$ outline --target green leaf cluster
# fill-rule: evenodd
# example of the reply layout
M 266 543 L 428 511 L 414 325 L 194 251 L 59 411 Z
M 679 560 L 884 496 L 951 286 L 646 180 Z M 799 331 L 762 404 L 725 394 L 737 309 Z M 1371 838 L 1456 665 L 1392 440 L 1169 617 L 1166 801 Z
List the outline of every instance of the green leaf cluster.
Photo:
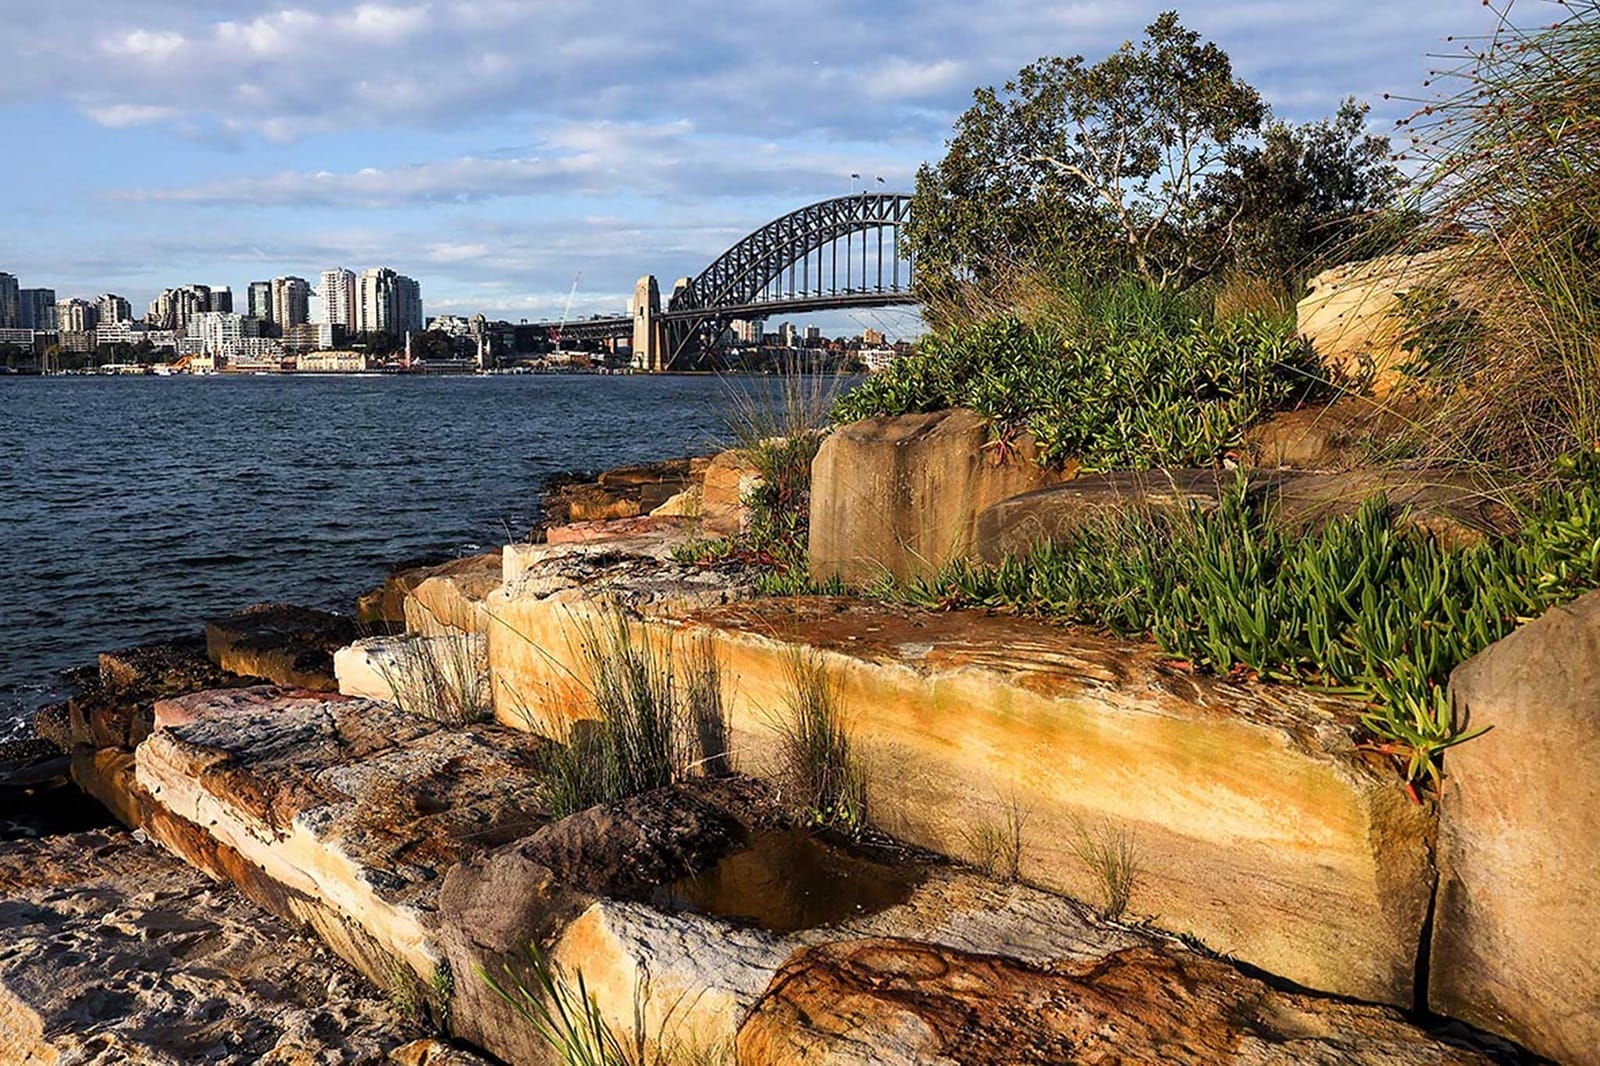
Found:
M 1471 736 L 1453 716 L 1446 690 L 1450 670 L 1529 619 L 1600 584 L 1600 491 L 1591 481 L 1548 493 L 1525 511 L 1517 535 L 1456 549 L 1413 527 L 1381 498 L 1370 499 L 1355 513 L 1310 532 L 1293 532 L 1271 518 L 1270 500 L 1253 500 L 1243 481 L 1213 509 L 1192 508 L 1174 513 L 1123 511 L 1099 517 L 1065 538 L 990 568 L 962 562 L 901 592 L 920 605 L 998 608 L 1102 627 L 1120 635 L 1152 638 L 1165 652 L 1212 673 L 1249 672 L 1264 678 L 1345 689 L 1368 700 L 1365 725 L 1405 762 L 1408 779 L 1437 775 L 1437 754 Z
M 932 333 L 915 356 L 905 359 L 840 399 L 833 412 L 836 422 L 952 407 L 970 407 L 991 420 L 1000 438 L 1025 427 L 1037 439 L 1045 462 L 1059 465 L 1076 458 L 1086 469 L 1213 465 L 1241 443 L 1243 430 L 1269 412 L 1293 405 L 1319 392 L 1325 375 L 1312 349 L 1285 323 L 1261 315 L 1207 323 L 1196 318 L 1178 328 L 1137 319 L 1112 323 L 1094 334 L 1002 317 Z

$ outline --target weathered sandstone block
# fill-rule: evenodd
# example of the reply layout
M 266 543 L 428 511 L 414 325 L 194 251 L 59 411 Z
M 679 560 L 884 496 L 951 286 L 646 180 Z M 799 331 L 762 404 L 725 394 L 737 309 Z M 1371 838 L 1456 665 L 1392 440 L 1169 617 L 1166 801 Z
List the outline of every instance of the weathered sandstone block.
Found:
M 842 682 L 854 736 L 866 758 L 871 818 L 899 838 L 956 856 L 976 858 L 974 838 L 1018 811 L 1024 823 L 1023 876 L 1034 883 L 1094 901 L 1104 890 L 1073 847 L 1081 832 L 1127 833 L 1134 841 L 1140 869 L 1131 909 L 1230 954 L 1313 988 L 1406 1007 L 1412 1002 L 1415 963 L 1432 885 L 1432 811 L 1408 801 L 1390 770 L 1370 762 L 1357 747 L 1357 706 L 1331 696 L 1293 688 L 1233 684 L 1164 666 L 1154 649 L 1016 619 L 965 613 L 923 614 L 841 600 L 763 601 L 694 610 L 659 589 L 635 606 L 654 618 L 652 631 L 708 638 L 726 666 L 737 767 L 746 772 L 772 771 L 774 718 L 786 704 L 793 655 L 811 648 Z M 499 720 L 526 729 L 584 710 L 573 685 L 582 672 L 574 635 L 597 608 L 580 588 L 548 597 L 532 586 L 504 588 L 489 646 Z
M 947 561 L 969 554 L 973 550 L 976 516 L 986 507 L 1008 497 L 1060 481 L 1062 473 L 1041 468 L 1030 436 L 1017 441 L 1012 458 L 1002 464 L 986 446 L 990 432 L 984 419 L 973 411 L 950 410 L 931 413 L 868 419 L 836 430 L 826 438 L 813 464 L 809 543 L 811 573 L 821 583 L 837 577 L 851 583 L 868 583 L 887 574 L 900 580 L 937 571 Z
M 486 637 L 480 633 L 454 633 L 435 636 L 411 634 L 365 638 L 337 651 L 333 658 L 340 694 L 394 703 L 396 680 L 400 683 L 402 695 L 410 684 L 413 697 L 420 694 L 429 677 L 442 677 L 446 683 L 464 682 L 470 669 L 479 673 L 486 654 Z
M 436 635 L 453 632 L 480 633 L 485 629 L 484 601 L 488 594 L 500 584 L 502 569 L 501 551 L 497 551 L 459 559 L 432 569 L 406 593 L 404 604 L 405 624 L 409 632 Z
M 882 1066 L 919 1066 L 934 1063 L 983 1063 L 987 1066 L 1029 1066 L 1036 1063 L 1101 1062 L 1171 1066 L 1295 1066 L 1312 1062 L 1330 1066 L 1489 1066 L 1493 1058 L 1424 1036 L 1393 1011 L 1281 992 L 1218 961 L 1144 945 L 1089 962 L 1040 969 L 1008 959 L 889 939 L 838 942 L 802 952 L 783 967 L 738 1035 L 738 1066 L 776 1066 L 795 1062 L 838 1064 L 870 1062 Z
M 1440 881 L 1434 922 L 1428 996 L 1430 1008 L 1513 1037 L 1541 1054 L 1572 1065 L 1600 1063 L 1600 845 L 1600 591 L 1546 613 L 1458 667 L 1451 676 L 1451 697 L 1460 721 L 1469 729 L 1491 728 L 1488 734 L 1451 749 L 1446 757 L 1440 832 Z
M 1420 254 L 1400 254 L 1334 267 L 1311 279 L 1308 295 L 1297 304 L 1298 332 L 1311 340 L 1318 353 L 1335 371 L 1351 381 L 1368 385 L 1379 398 L 1394 393 L 1406 379 L 1402 369 L 1412 356 L 1401 347 L 1406 327 L 1398 296 L 1427 287 L 1441 287 L 1458 295 L 1463 289 L 1462 270 L 1453 264 L 1460 253 L 1448 248 Z
M 1406 525 L 1432 534 L 1448 545 L 1465 546 L 1514 529 L 1514 515 L 1501 501 L 1505 494 L 1493 483 L 1476 475 L 1438 471 L 1387 469 L 1354 469 L 1330 472 L 1276 470 L 1252 472 L 1247 483 L 1249 495 L 1286 528 L 1295 531 L 1313 530 L 1356 512 L 1364 502 L 1379 495 L 1405 514 Z M 1010 555 L 1024 556 L 1039 544 L 1063 540 L 1086 523 L 1112 512 L 1146 511 L 1179 514 L 1194 508 L 1209 510 L 1236 485 L 1236 475 L 1225 470 L 1177 469 L 1096 474 L 1004 499 L 983 510 L 976 519 L 977 556 L 993 564 Z
M 734 535 L 744 531 L 748 523 L 748 509 L 744 502 L 760 481 L 760 474 L 749 452 L 741 449 L 732 449 L 720 453 L 711 460 L 705 472 L 701 489 L 699 519 L 704 531 L 711 535 Z
M 333 674 L 332 654 L 356 637 L 354 621 L 344 616 L 292 605 L 259 604 L 206 623 L 206 645 L 209 658 L 224 670 L 277 683 L 327 691 L 337 691 L 337 681 Z
M 64 751 L 76 745 L 130 749 L 145 738 L 152 728 L 154 702 L 172 695 L 250 685 L 258 680 L 217 667 L 207 656 L 205 641 L 198 638 L 154 643 L 100 654 L 98 676 L 85 680 L 82 690 L 68 701 Z
M 136 783 L 168 817 L 183 820 L 252 867 L 245 875 L 269 901 L 273 893 L 290 902 L 291 917 L 314 922 L 336 951 L 386 984 L 385 967 L 409 969 L 426 987 L 441 960 L 424 927 L 444 871 L 465 853 L 512 839 L 537 822 L 539 808 L 526 760 L 538 742 L 491 726 L 449 731 L 383 703 L 339 698 L 319 701 L 293 698 L 250 706 L 235 701 L 213 708 L 189 705 L 188 720 L 157 731 L 137 750 Z M 348 932 L 312 913 L 316 906 L 338 918 Z M 159 839 L 185 854 L 185 846 L 157 833 Z M 229 863 L 226 874 L 240 881 L 235 864 Z

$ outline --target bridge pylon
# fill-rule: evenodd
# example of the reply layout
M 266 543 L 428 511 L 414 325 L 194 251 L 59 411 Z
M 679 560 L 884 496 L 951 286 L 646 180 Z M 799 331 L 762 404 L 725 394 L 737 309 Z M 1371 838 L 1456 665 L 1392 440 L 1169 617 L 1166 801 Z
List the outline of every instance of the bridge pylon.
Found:
M 661 372 L 668 357 L 665 322 L 661 314 L 661 303 L 658 282 L 654 275 L 645 275 L 637 281 L 632 304 L 633 333 L 632 364 L 635 369 L 656 373 Z

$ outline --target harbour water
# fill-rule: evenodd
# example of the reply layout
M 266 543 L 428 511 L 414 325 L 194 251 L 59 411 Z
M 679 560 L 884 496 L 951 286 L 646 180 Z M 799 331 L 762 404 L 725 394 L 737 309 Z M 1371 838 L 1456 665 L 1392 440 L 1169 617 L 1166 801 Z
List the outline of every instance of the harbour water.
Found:
M 469 553 L 526 536 L 538 513 L 538 490 L 550 475 L 707 451 L 722 442 L 728 384 L 712 377 L 530 375 L 497 377 L 0 378 L 0 538 L 0 739 L 58 688 L 60 670 L 91 661 L 96 651 L 195 630 L 202 618 L 256 602 L 287 601 L 345 611 L 397 561 Z

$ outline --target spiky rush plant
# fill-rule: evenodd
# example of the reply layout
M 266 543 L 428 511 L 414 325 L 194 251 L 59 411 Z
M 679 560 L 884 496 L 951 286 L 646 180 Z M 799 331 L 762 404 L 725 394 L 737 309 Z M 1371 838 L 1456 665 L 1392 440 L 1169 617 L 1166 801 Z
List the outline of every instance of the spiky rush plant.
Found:
M 1593 269 L 1600 246 L 1600 4 L 1593 0 L 1536 0 L 1519 4 L 1485 0 L 1493 24 L 1487 36 L 1453 40 L 1415 114 L 1400 124 L 1409 137 L 1404 156 L 1420 169 L 1414 203 L 1425 223 L 1412 242 L 1418 248 L 1454 245 L 1429 284 L 1452 298 L 1411 323 L 1412 332 L 1462 343 L 1456 359 L 1426 375 L 1420 386 L 1443 400 L 1429 404 L 1401 447 L 1430 457 L 1511 468 L 1529 479 L 1548 480 L 1552 458 L 1600 440 L 1600 275 Z
M 585 673 L 584 688 L 594 716 L 568 725 L 540 757 L 547 805 L 553 815 L 560 816 L 643 793 L 677 782 L 692 774 L 721 772 L 726 768 L 728 732 L 720 673 L 722 668 L 709 644 L 697 643 L 685 654 L 671 637 L 638 629 L 620 608 L 612 606 L 600 618 L 580 626 L 579 650 Z
M 866 774 L 851 737 L 845 715 L 842 682 L 817 653 L 797 650 L 787 659 L 788 691 L 783 709 L 774 718 L 784 783 L 799 805 L 819 823 L 857 836 L 867 825 Z

